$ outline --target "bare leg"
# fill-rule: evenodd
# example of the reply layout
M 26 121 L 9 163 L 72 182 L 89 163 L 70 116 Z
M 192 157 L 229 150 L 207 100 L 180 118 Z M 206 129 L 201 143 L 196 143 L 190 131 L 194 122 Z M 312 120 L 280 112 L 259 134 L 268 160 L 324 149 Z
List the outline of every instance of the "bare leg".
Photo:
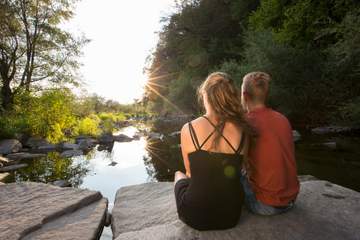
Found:
M 182 179 L 184 179 L 188 178 L 185 174 L 180 171 L 176 171 L 175 173 L 174 180 L 174 184 L 175 186 L 176 182 Z

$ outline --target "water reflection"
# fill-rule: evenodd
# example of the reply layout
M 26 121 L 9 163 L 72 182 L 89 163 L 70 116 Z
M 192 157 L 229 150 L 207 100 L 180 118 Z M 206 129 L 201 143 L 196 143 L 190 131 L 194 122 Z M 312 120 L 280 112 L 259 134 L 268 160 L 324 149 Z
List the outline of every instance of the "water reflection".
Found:
M 175 171 L 179 170 L 184 171 L 184 168 L 181 156 L 181 152 L 178 139 L 167 139 L 164 141 L 157 140 L 155 141 L 148 141 L 146 145 L 146 149 L 148 154 L 144 156 L 143 160 L 147 171 L 147 174 L 158 181 L 172 181 Z
M 61 158 L 59 153 L 48 153 L 47 157 L 42 158 L 29 162 L 29 166 L 13 173 L 8 181 L 13 182 L 29 181 L 46 183 L 61 179 L 63 180 L 67 180 L 72 186 L 77 187 L 83 183 L 83 179 L 89 171 L 88 168 L 89 161 L 83 161 L 74 163 L 72 159 L 67 159 Z
M 103 195 L 108 198 L 110 210 L 111 209 L 115 198 L 115 193 L 120 187 L 152 181 L 152 178 L 148 176 L 142 160 L 147 154 L 145 150 L 146 142 L 144 138 L 139 139 L 141 140 L 124 143 L 115 143 L 111 152 L 105 150 L 101 151 L 95 150 L 91 151 L 88 155 L 73 158 L 74 162 L 84 162 L 85 158 L 90 158 L 88 166 L 88 172 L 83 179 L 83 183 L 80 187 L 89 189 L 100 190 Z

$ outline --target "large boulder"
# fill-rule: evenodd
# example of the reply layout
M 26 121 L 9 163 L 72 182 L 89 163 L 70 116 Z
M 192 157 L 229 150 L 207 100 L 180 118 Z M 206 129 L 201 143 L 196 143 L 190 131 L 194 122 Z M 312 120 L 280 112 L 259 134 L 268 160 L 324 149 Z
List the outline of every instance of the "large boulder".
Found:
M 259 240 L 276 239 L 281 240 L 316 239 L 336 240 L 340 239 L 351 240 L 360 240 L 360 230 L 359 226 L 360 220 L 360 193 L 325 181 L 306 179 L 307 181 L 301 183 L 301 189 L 294 209 L 287 213 L 270 217 L 259 216 L 249 213 L 245 208 L 237 226 L 231 229 L 220 231 L 197 231 L 184 224 L 178 219 L 174 196 L 173 183 L 149 183 L 121 188 L 117 193 L 114 207 L 112 213 L 112 230 L 116 240 L 139 239 L 149 239 L 153 240 L 172 239 L 225 240 L 229 239 Z
M 98 239 L 102 231 L 105 221 L 107 209 L 107 199 L 103 198 L 100 192 L 70 188 L 63 188 L 57 187 L 47 184 L 26 182 L 28 183 L 13 183 L 0 186 L 0 239 L 35 239 L 39 240 L 46 239 L 58 240 L 69 239 Z
M 22 144 L 18 140 L 14 139 L 5 139 L 0 141 L 0 154 L 8 154 L 17 152 L 22 148 Z

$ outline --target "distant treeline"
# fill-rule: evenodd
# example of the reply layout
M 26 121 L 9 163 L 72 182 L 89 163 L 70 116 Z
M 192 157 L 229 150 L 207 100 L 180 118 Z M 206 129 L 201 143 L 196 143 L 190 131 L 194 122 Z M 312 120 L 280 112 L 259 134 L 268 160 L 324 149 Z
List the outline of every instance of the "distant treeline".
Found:
M 230 0 L 179 0 L 174 14 L 163 19 L 164 26 L 159 35 L 159 41 L 155 50 L 149 58 L 148 73 L 150 77 L 144 100 L 150 110 L 164 114 L 181 111 L 195 113 L 200 112 L 196 104 L 196 89 L 211 71 L 224 71 L 230 74 L 240 87 L 244 73 L 252 71 L 266 71 L 273 77 L 271 95 L 269 101 L 270 106 L 286 114 L 294 123 L 303 126 L 333 123 L 356 125 L 360 123 L 360 2 L 356 0 Z

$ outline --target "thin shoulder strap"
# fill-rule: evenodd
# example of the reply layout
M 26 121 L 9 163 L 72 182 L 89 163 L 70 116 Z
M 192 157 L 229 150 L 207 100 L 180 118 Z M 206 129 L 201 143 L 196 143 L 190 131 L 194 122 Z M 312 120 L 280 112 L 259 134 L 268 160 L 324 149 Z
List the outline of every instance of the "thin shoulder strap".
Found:
M 227 143 L 232 149 L 236 154 L 237 152 L 237 151 L 230 142 L 220 131 L 216 125 L 210 121 L 210 119 L 203 115 L 203 116 L 215 129 L 224 139 Z
M 216 129 L 214 129 L 203 142 L 200 147 L 200 150 L 210 138 L 216 131 Z
M 246 136 L 245 137 L 244 132 L 242 132 L 242 134 L 239 146 L 237 150 L 236 149 L 236 153 L 240 154 L 240 153 L 242 150 L 244 146 L 243 147 L 244 143 L 244 140 L 245 142 Z
M 197 136 L 196 135 L 195 131 L 191 123 L 191 122 L 188 123 L 189 127 L 190 135 L 193 143 L 196 150 L 199 150 L 200 148 Z

